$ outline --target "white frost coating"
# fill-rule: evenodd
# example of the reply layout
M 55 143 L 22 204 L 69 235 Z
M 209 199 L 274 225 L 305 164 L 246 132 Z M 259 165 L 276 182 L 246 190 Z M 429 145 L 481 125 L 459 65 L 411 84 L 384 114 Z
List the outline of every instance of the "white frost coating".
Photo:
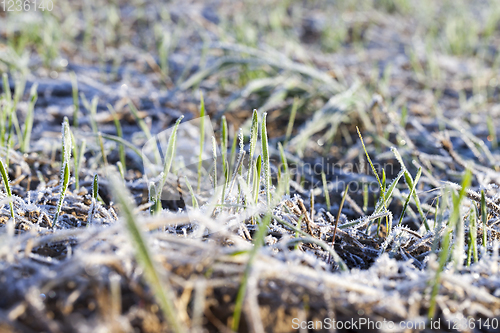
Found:
M 244 142 L 243 129 L 241 128 L 239 128 L 238 138 L 239 142 L 239 153 L 242 154 L 243 154 L 244 150 Z

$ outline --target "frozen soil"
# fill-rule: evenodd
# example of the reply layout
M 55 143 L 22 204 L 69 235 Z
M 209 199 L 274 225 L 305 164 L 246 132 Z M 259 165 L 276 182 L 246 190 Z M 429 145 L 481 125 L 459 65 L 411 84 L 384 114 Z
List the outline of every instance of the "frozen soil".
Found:
M 230 125 L 230 143 L 241 126 L 245 132 L 245 147 L 248 151 L 248 123 L 253 107 L 268 114 L 274 195 L 279 192 L 277 178 L 281 163 L 277 142 L 283 142 L 292 174 L 290 193 L 277 200 L 265 242 L 250 271 L 239 332 L 295 332 L 294 321 L 322 321 L 325 317 L 344 322 L 365 320 L 394 322 L 397 333 L 400 323 L 426 323 L 442 244 L 453 205 L 450 193 L 457 190 L 467 167 L 474 177 L 461 209 L 462 233 L 453 229 L 453 244 L 463 244 L 466 255 L 471 232 L 469 211 L 480 204 L 480 190 L 485 190 L 488 205 L 487 228 L 477 223 L 478 262 L 450 262 L 441 274 L 433 322 L 441 321 L 439 328 L 428 327 L 420 331 L 453 331 L 476 332 L 497 332 L 496 326 L 479 326 L 479 320 L 500 320 L 499 238 L 500 194 L 500 150 L 490 129 L 500 125 L 498 76 L 499 30 L 474 49 L 457 55 L 427 44 L 424 18 L 381 8 L 347 8 L 335 17 L 342 21 L 347 35 L 333 51 L 324 45 L 328 15 L 336 10 L 320 4 L 291 4 L 278 14 L 282 30 L 260 30 L 259 12 L 250 4 L 216 1 L 208 3 L 177 2 L 161 5 L 149 0 L 138 7 L 118 0 L 115 5 L 121 25 L 108 27 L 109 12 L 71 2 L 55 9 L 53 21 L 63 27 L 70 12 L 77 23 L 69 36 L 59 36 L 58 53 L 46 64 L 37 46 L 25 47 L 29 55 L 27 71 L 5 60 L 8 53 L 2 53 L 1 71 L 10 71 L 10 88 L 14 94 L 17 77 L 26 79 L 24 95 L 18 106 L 18 120 L 23 124 L 31 85 L 39 84 L 30 152 L 22 154 L 15 143 L 10 151 L 2 147 L 1 158 L 9 157 L 9 175 L 16 216 L 14 235 L 8 233 L 9 205 L 3 200 L 0 216 L 0 332 L 158 332 L 170 329 L 136 259 L 133 246 L 110 188 L 101 150 L 91 125 L 95 121 L 101 134 L 117 135 L 107 104 L 114 106 L 123 130 L 123 138 L 139 150 L 147 141 L 128 105 L 130 99 L 153 135 L 171 127 L 181 114 L 187 121 L 199 117 L 200 90 L 219 140 L 222 114 Z M 127 147 L 125 183 L 135 200 L 137 220 L 146 232 L 148 243 L 163 278 L 174 290 L 179 320 L 193 332 L 230 332 L 236 298 L 257 227 L 255 221 L 267 211 L 266 198 L 262 183 L 258 206 L 242 209 L 235 190 L 218 209 L 203 204 L 198 211 L 182 200 L 163 202 L 163 211 L 154 217 L 149 215 L 148 186 L 140 154 Z M 60 191 L 61 125 L 65 116 L 73 120 L 73 102 L 70 72 L 75 72 L 79 91 L 89 101 L 98 96 L 97 113 L 93 116 L 80 98 L 79 126 L 72 129 L 77 144 L 86 139 L 87 147 L 79 174 L 81 188 L 75 189 L 73 177 L 56 226 L 52 223 Z M 398 179 L 387 210 L 376 210 L 380 192 L 355 128 L 359 127 L 380 178 L 384 168 L 388 184 Z M 0 53 L 24 28 L 6 13 L 0 12 Z M 412 198 L 401 225 L 397 225 L 411 189 L 400 175 L 407 167 L 413 178 L 421 165 L 424 171 L 416 189 L 423 215 Z M 347 268 L 344 272 L 323 245 L 332 245 L 336 218 L 346 182 L 352 185 L 339 219 L 333 248 Z M 162 68 L 162 56 L 155 47 L 158 36 L 155 21 L 173 40 L 167 58 L 168 69 Z M 103 140 L 109 165 L 115 165 L 120 159 L 116 141 Z M 285 137 L 293 102 L 300 101 L 291 138 Z M 91 196 L 92 178 L 98 173 L 100 202 L 93 208 Z M 256 31 L 255 41 L 245 39 L 235 27 L 245 23 Z M 185 175 L 195 185 L 196 173 L 169 177 L 168 185 L 173 191 Z M 320 171 L 325 171 L 331 204 L 328 210 Z M 370 330 L 366 326 L 337 332 L 391 331 L 388 327 Z M 89 10 L 94 12 L 90 41 L 86 40 Z M 396 147 L 405 165 L 400 164 L 390 147 Z M 295 239 L 299 218 L 301 230 L 308 235 Z M 94 213 L 92 226 L 87 218 L 92 205 Z M 434 7 L 433 15 L 451 9 Z M 329 331 L 317 326 L 302 331 Z M 371 185 L 365 198 L 363 184 Z M 103 50 L 97 32 L 101 27 Z M 478 4 L 476 15 L 485 15 Z

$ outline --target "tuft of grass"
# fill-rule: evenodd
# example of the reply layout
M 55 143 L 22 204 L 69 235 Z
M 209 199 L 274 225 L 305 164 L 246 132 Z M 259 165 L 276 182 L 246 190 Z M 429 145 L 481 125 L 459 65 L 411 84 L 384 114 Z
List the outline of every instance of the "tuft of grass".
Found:
M 402 106 L 401 111 L 400 121 L 400 125 L 403 129 L 406 128 L 408 113 L 408 109 L 406 104 Z
M 135 248 L 135 254 L 137 259 L 144 271 L 146 279 L 151 288 L 156 299 L 160 305 L 171 330 L 177 333 L 186 332 L 179 318 L 174 300 L 174 294 L 167 279 L 162 279 L 158 270 L 157 265 L 153 259 L 147 241 L 140 228 L 133 213 L 134 202 L 130 195 L 128 190 L 116 174 L 110 174 L 111 190 L 119 205 L 133 244 Z
M 56 211 L 53 219 L 52 228 L 54 228 L 58 220 L 62 207 L 65 195 L 68 187 L 70 176 L 70 164 L 72 143 L 71 134 L 69 124 L 67 117 L 65 117 L 62 126 L 62 149 L 61 154 L 62 158 L 61 167 L 61 189 L 58 202 L 56 207 Z
M 364 143 L 363 138 L 358 127 L 356 127 L 359 137 L 361 141 L 364 152 L 371 167 L 372 171 L 376 177 L 378 183 L 381 191 L 381 197 L 380 199 L 382 203 L 380 207 L 385 209 L 385 211 L 388 211 L 387 206 L 387 202 L 390 197 L 386 192 L 386 187 L 385 170 L 383 170 L 383 182 L 381 181 L 368 153 L 366 147 Z M 389 219 L 386 215 L 387 232 L 389 229 Z M 380 219 L 377 230 L 377 235 L 380 228 Z M 397 183 L 396 181 L 393 181 L 394 188 Z M 399 181 L 399 178 L 396 180 Z M 392 195 L 392 190 L 391 193 Z M 379 212 L 374 212 L 377 213 Z
M 403 176 L 404 175 L 404 171 L 402 170 L 387 188 L 386 192 L 386 196 L 385 198 L 381 196 L 381 197 L 375 206 L 374 213 L 372 214 L 377 214 L 381 213 L 384 208 L 386 208 L 385 203 L 386 200 L 390 200 L 395 189 L 400 180 Z
M 263 115 L 261 127 L 261 134 L 262 156 L 262 162 L 264 169 L 264 183 L 266 195 L 267 203 L 269 207 L 271 203 L 271 170 L 269 156 L 269 151 L 267 133 L 266 121 L 267 113 L 264 113 Z
M 410 189 L 416 187 L 415 182 L 406 167 L 401 156 L 396 148 L 391 148 L 392 151 L 404 171 L 404 174 L 405 180 L 407 184 Z M 426 216 L 421 207 L 420 199 L 419 198 L 415 191 L 411 191 L 413 192 L 411 194 L 415 202 L 418 211 L 422 221 L 427 231 L 431 230 L 430 229 L 429 225 L 428 225 Z
M 235 183 L 237 177 L 243 164 L 244 157 L 246 153 L 244 150 L 243 135 L 242 129 L 240 129 L 238 137 L 239 139 L 239 147 L 240 147 L 238 155 L 238 159 L 234 169 L 230 184 L 228 195 L 231 193 Z
M 225 201 L 225 196 L 226 190 L 228 186 L 229 180 L 229 165 L 227 161 L 226 160 L 226 164 L 223 173 L 224 171 L 223 180 L 223 184 L 221 198 L 221 203 L 223 204 Z

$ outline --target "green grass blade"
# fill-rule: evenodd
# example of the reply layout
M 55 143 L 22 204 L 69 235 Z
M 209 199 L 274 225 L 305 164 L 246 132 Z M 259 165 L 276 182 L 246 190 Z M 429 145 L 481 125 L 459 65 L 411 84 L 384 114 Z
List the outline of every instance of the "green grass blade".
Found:
M 71 134 L 68 120 L 65 116 L 62 127 L 62 147 L 61 178 L 61 189 L 58 202 L 56 207 L 56 211 L 53 219 L 52 228 L 54 228 L 56 224 L 61 211 L 65 195 L 68 187 L 70 176 L 70 163 L 72 144 Z
M 264 170 L 264 180 L 266 195 L 267 203 L 269 207 L 271 203 L 271 185 L 272 187 L 271 178 L 271 170 L 269 156 L 269 152 L 267 132 L 266 121 L 267 113 L 263 114 L 261 129 L 261 135 L 262 155 L 262 159 Z
M 239 143 L 240 148 L 239 150 L 238 159 L 234 169 L 229 188 L 228 195 L 231 193 L 235 183 L 237 175 L 239 174 L 241 168 L 242 168 L 244 157 L 246 153 L 244 150 L 243 135 L 243 133 L 241 129 L 240 129 L 238 137 L 240 145 Z
M 390 200 L 391 197 L 393 192 L 397 185 L 404 174 L 404 171 L 400 171 L 400 172 L 392 182 L 389 186 L 386 192 L 386 200 Z M 384 203 L 384 199 L 382 196 L 379 201 L 377 203 L 373 214 L 377 214 L 381 212 L 385 207 Z
M 264 239 L 267 235 L 268 227 L 271 221 L 271 215 L 267 213 L 261 221 L 258 228 L 256 236 L 254 238 L 253 247 L 250 253 L 249 257 L 237 295 L 235 303 L 235 309 L 233 314 L 232 323 L 232 330 L 236 332 L 238 331 L 244 299 L 246 294 L 247 285 L 249 276 L 251 272 L 253 264 L 260 248 L 264 243 Z
M 328 185 L 324 171 L 322 171 L 322 177 L 323 189 L 326 203 L 327 209 L 327 211 L 330 211 L 331 208 L 330 203 L 330 197 L 328 187 Z
M 9 200 L 10 211 L 13 221 L 15 221 L 15 215 L 14 211 L 12 194 L 9 181 L 8 174 L 3 162 L 0 159 L 0 171 L 4 185 L 5 190 L 7 195 L 7 197 Z
M 87 226 L 88 227 L 93 224 L 93 219 L 94 211 L 95 211 L 98 200 L 99 195 L 98 192 L 98 174 L 95 174 L 93 180 L 92 187 L 92 191 L 91 204 L 88 215 Z
M 117 175 L 110 175 L 111 190 L 116 201 L 119 205 L 133 244 L 135 248 L 135 252 L 137 260 L 144 270 L 146 280 L 152 289 L 153 294 L 160 305 L 171 330 L 174 332 L 184 332 L 185 330 L 179 319 L 174 301 L 174 294 L 168 281 L 161 278 L 157 268 L 161 266 L 155 263 L 151 254 L 146 238 L 140 228 L 133 213 L 134 202 L 130 195 L 128 190 L 124 185 Z
M 254 174 L 253 187 L 254 201 L 257 205 L 258 201 L 260 188 L 261 177 L 262 161 L 261 155 L 259 155 L 257 159 L 256 163 L 254 167 Z
M 409 194 L 404 204 L 403 209 L 401 213 L 400 219 L 398 223 L 398 227 L 399 226 L 401 225 L 408 206 L 410 200 L 416 189 L 416 185 L 417 185 L 419 180 L 422 173 L 422 168 L 421 166 L 418 170 L 417 174 L 413 183 Z
M 34 117 L 34 107 L 38 98 L 37 91 L 38 84 L 36 83 L 31 87 L 30 96 L 30 101 L 28 105 L 28 108 L 23 128 L 23 137 L 21 147 L 21 152 L 28 152 L 29 150 L 32 129 Z
M 93 180 L 92 192 L 92 196 L 96 201 L 98 197 L 98 174 L 95 174 Z
M 404 171 L 404 174 L 405 180 L 407 184 L 410 189 L 414 187 L 414 181 L 411 175 L 407 169 L 405 165 L 401 156 L 396 148 L 391 148 L 392 151 L 396 158 L 400 164 Z M 430 230 L 425 213 L 423 211 L 421 205 L 420 200 L 416 192 L 412 192 L 412 196 L 414 200 L 421 219 L 427 231 L 429 231 Z
M 130 99 L 128 103 L 129 108 L 135 119 L 138 125 L 141 129 L 145 135 L 147 139 L 148 140 L 152 139 L 152 136 L 150 130 L 147 125 L 144 121 L 139 115 L 139 111 Z M 157 147 L 153 146 L 155 147 L 154 151 L 155 161 L 157 164 L 161 164 L 161 156 L 159 151 Z
M 251 179 L 253 171 L 253 163 L 254 163 L 253 159 L 255 152 L 257 144 L 258 132 L 258 113 L 256 109 L 254 109 L 253 112 L 252 117 L 252 121 L 250 135 L 249 157 L 249 168 L 247 178 L 247 183 L 249 187 L 250 185 Z
M 287 158 L 282 145 L 279 141 L 278 146 L 282 163 L 283 164 L 284 172 L 284 180 L 285 184 L 284 185 L 285 191 L 287 195 L 290 195 L 290 176 Z
M 468 247 L 467 256 L 467 267 L 470 267 L 472 259 L 473 256 L 476 263 L 478 261 L 477 246 L 477 222 L 476 207 L 471 207 L 469 215 L 469 222 L 470 220 L 469 227 Z
M 233 138 L 230 155 L 229 162 L 229 166 L 232 167 L 234 166 L 236 157 L 236 153 L 237 141 L 238 135 L 235 133 L 233 137 Z
M 297 239 L 299 238 L 299 234 L 298 230 L 301 230 L 301 224 L 304 217 L 304 214 L 300 215 L 298 220 L 297 223 L 297 229 L 298 229 L 295 233 L 295 238 Z M 298 241 L 294 248 L 296 250 L 298 250 L 299 246 L 300 243 Z
M 381 191 L 381 195 L 383 198 L 384 203 L 384 207 L 387 209 L 386 205 L 387 197 L 386 198 L 384 187 L 374 166 L 368 153 L 361 134 L 359 129 L 357 126 L 356 128 L 362 144 L 362 146 L 368 161 L 380 187 Z
M 224 204 L 225 202 L 225 196 L 226 190 L 228 186 L 229 180 L 229 166 L 227 160 L 226 162 L 226 166 L 224 169 L 224 177 L 223 181 L 224 181 L 222 189 L 221 198 L 221 203 Z
M 436 307 L 436 298 L 439 291 L 440 282 L 440 278 L 443 271 L 449 258 L 450 249 L 451 235 L 460 217 L 460 205 L 462 200 L 465 196 L 466 190 L 470 183 L 472 178 L 472 173 L 468 168 L 462 182 L 462 186 L 458 196 L 452 191 L 453 199 L 453 207 L 443 239 L 441 248 L 441 252 L 439 255 L 439 265 L 432 283 L 431 298 L 428 313 L 428 318 L 430 319 L 435 317 Z M 463 251 L 463 245 L 462 248 L 458 248 L 456 252 Z M 457 243 L 456 247 L 459 247 Z
M 123 133 L 121 125 L 118 116 L 116 112 L 111 104 L 107 104 L 108 109 L 112 115 L 114 123 L 116 130 L 117 136 L 123 139 Z M 119 156 L 122 167 L 125 172 L 126 168 L 126 155 L 124 145 L 120 143 L 118 146 L 119 150 Z
M 72 141 L 73 142 L 72 149 L 74 160 L 73 158 L 73 163 L 75 182 L 75 189 L 78 189 L 79 187 L 79 181 L 78 162 L 78 158 L 79 156 L 77 144 L 74 136 L 72 132 L 70 132 Z
M 484 190 L 481 190 L 481 201 L 480 205 L 481 209 L 481 216 L 483 227 L 483 245 L 486 249 L 487 245 L 487 223 L 488 219 L 487 214 L 487 208 L 486 203 Z
M 285 136 L 285 145 L 287 144 L 291 136 L 297 111 L 298 110 L 299 100 L 298 98 L 294 98 L 289 120 Z
M 86 145 L 86 140 L 82 138 L 81 143 L 79 150 L 79 154 L 76 156 L 74 156 L 75 162 L 74 168 L 75 184 L 75 189 L 79 190 L 79 172 L 84 157 Z M 76 145 L 76 141 L 74 145 L 75 147 Z
M 367 183 L 363 183 L 363 212 L 366 213 L 367 213 L 368 208 L 369 196 L 368 184 Z
M 123 164 L 122 165 L 121 161 L 117 161 L 117 163 L 116 164 L 121 177 L 122 177 L 123 180 L 125 180 L 125 172 Z
M 174 125 L 173 130 L 168 141 L 167 149 L 165 153 L 163 173 L 158 191 L 157 201 L 161 204 L 161 196 L 163 188 L 165 185 L 174 157 L 175 153 L 176 143 L 177 129 L 184 116 L 180 116 Z
M 228 129 L 226 117 L 223 114 L 221 121 L 221 149 L 222 159 L 223 173 L 225 176 L 226 170 L 227 153 L 228 145 Z
M 6 99 L 8 103 L 11 103 L 12 99 L 10 87 L 8 80 L 8 75 L 7 73 L 3 73 L 2 75 L 4 92 Z
M 192 199 L 192 205 L 194 209 L 198 209 L 199 208 L 197 199 L 191 185 L 190 184 L 188 179 L 185 175 L 185 181 Z
M 157 194 L 156 187 L 154 183 L 155 182 L 150 182 L 148 189 L 148 195 L 149 203 L 151 203 L 152 204 L 149 209 L 150 215 L 154 215 L 155 214 L 158 212 L 158 207 Z
M 199 129 L 200 137 L 200 145 L 199 149 L 198 166 L 198 172 L 197 189 L 198 193 L 200 191 L 201 183 L 202 157 L 204 145 L 205 133 L 205 106 L 203 96 L 203 95 L 200 91 L 200 131 Z
M 212 136 L 212 144 L 213 162 L 213 187 L 215 191 L 217 187 L 217 180 L 218 176 L 217 171 L 217 143 L 215 137 Z
M 103 133 L 99 132 L 97 134 L 99 146 L 100 146 L 103 162 L 106 168 L 108 166 L 107 155 L 105 150 L 104 143 L 102 138 L 102 134 Z
M 120 137 L 108 134 L 102 133 L 101 134 L 102 138 L 109 140 L 111 140 L 121 144 L 126 147 L 127 147 L 133 151 L 134 153 L 142 159 L 143 157 L 140 150 L 132 144 Z M 97 137 L 97 134 L 94 135 Z
M 147 125 L 144 121 L 139 115 L 139 111 L 133 103 L 133 102 L 129 100 L 128 104 L 129 108 L 137 123 L 145 135 L 148 140 L 152 138 L 151 132 L 150 131 Z
M 72 87 L 73 107 L 73 127 L 76 128 L 78 127 L 78 114 L 79 110 L 78 89 L 78 84 L 75 72 L 71 72 L 70 75 Z

